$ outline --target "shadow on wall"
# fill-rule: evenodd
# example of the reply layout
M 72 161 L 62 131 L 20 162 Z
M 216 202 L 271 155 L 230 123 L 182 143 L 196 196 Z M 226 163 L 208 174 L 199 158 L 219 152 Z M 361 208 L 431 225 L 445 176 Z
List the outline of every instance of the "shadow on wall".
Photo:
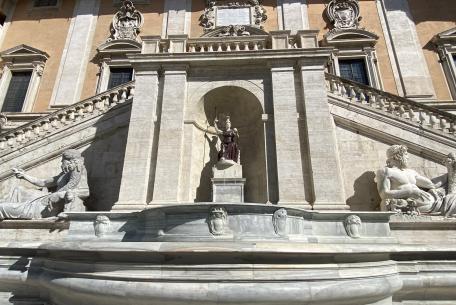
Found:
M 349 205 L 351 210 L 358 211 L 376 211 L 380 209 L 380 205 L 381 199 L 378 193 L 377 186 L 375 179 L 375 172 L 371 171 L 366 171 L 359 177 L 355 180 L 354 185 L 354 194 L 347 201 L 347 205 Z
M 103 118 L 96 123 L 92 128 L 96 128 L 95 140 L 82 152 L 88 177 L 88 183 L 90 190 L 90 197 L 84 202 L 89 211 L 109 211 L 118 200 L 124 160 L 128 131 L 128 126 L 130 115 L 130 106 L 123 105 L 115 108 L 104 114 Z

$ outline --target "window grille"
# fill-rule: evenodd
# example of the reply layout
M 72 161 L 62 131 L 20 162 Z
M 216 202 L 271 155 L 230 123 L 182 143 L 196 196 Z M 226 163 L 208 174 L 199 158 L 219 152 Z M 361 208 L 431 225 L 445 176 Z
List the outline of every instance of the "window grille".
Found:
M 108 87 L 107 89 L 110 89 L 128 82 L 132 80 L 133 73 L 133 69 L 131 68 L 110 68 L 110 75 Z
M 366 85 L 370 85 L 369 82 L 364 59 L 339 59 L 339 63 L 340 75 L 343 78 L 351 80 Z
M 13 72 L 11 78 L 2 108 L 2 112 L 21 112 L 22 110 L 25 99 L 31 78 L 32 72 Z
M 34 0 L 34 7 L 40 7 L 55 6 L 57 5 L 57 1 L 59 0 Z

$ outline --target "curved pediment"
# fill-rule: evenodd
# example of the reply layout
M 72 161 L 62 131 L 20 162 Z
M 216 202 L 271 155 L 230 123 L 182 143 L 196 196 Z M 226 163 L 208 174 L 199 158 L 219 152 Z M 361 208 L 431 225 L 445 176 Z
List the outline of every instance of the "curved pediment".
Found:
M 140 52 L 142 47 L 142 44 L 136 41 L 132 40 L 113 40 L 108 42 L 107 42 L 98 47 L 97 51 L 99 52 L 97 53 L 110 53 L 108 54 L 117 53 L 131 53 Z
M 440 33 L 434 36 L 433 41 L 435 43 L 439 45 L 447 43 L 452 44 L 456 44 L 456 27 L 451 29 L 450 29 Z
M 267 35 L 269 34 L 265 31 L 259 28 L 253 26 L 245 25 L 240 26 L 238 25 L 232 25 L 228 26 L 218 27 L 210 31 L 209 31 L 202 35 L 202 37 L 219 37 L 242 36 L 252 36 L 263 35 Z
M 347 47 L 354 46 L 374 46 L 379 38 L 379 36 L 374 33 L 365 30 L 359 29 L 348 29 L 342 30 L 331 31 L 326 34 L 323 41 L 325 45 L 332 46 L 343 46 Z

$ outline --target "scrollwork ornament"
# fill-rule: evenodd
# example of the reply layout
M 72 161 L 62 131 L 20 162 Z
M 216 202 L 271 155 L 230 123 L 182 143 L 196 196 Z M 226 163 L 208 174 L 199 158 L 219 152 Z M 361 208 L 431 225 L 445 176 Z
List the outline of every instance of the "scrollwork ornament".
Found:
M 284 237 L 288 235 L 287 228 L 287 220 L 288 216 L 287 214 L 287 210 L 282 208 L 283 209 L 276 210 L 273 215 L 273 219 L 272 220 L 275 233 L 280 236 Z
M 127 40 L 137 40 L 140 29 L 143 25 L 144 21 L 143 15 L 135 8 L 132 1 L 122 1 L 122 5 L 120 9 L 113 17 L 111 28 L 111 36 L 108 41 L 124 39 Z
M 208 220 L 209 230 L 213 235 L 217 236 L 224 235 L 225 233 L 227 222 L 227 211 L 222 207 L 212 207 L 209 213 Z
M 360 230 L 362 222 L 359 216 L 355 215 L 348 215 L 344 221 L 344 225 L 346 232 L 349 237 L 354 238 L 356 239 L 361 237 Z
M 326 9 L 326 13 L 334 27 L 332 31 L 336 31 L 350 29 L 359 29 L 359 23 L 363 17 L 360 17 L 360 9 L 359 5 L 358 0 L 332 0 L 328 5 Z

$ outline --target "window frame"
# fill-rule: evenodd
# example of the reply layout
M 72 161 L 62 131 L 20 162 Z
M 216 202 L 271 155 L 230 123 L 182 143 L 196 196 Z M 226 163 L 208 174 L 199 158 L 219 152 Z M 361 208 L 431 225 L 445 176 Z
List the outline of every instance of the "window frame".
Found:
M 25 45 L 21 45 L 7 50 L 0 53 L 0 58 L 5 62 L 0 80 L 0 110 L 2 109 L 10 83 L 13 72 L 31 72 L 32 74 L 21 111 L 19 112 L 32 112 L 33 108 L 35 104 L 45 67 L 45 63 L 49 56 L 46 53 L 34 48 Z
M 58 0 L 56 1 L 56 5 L 48 6 L 35 6 L 35 0 L 31 0 L 29 5 L 29 9 L 33 11 L 38 10 L 36 11 L 42 10 L 46 10 L 59 9 L 61 6 L 62 0 Z
M 456 64 L 454 60 L 454 56 L 456 56 L 456 27 L 450 29 L 435 35 L 432 40 L 439 58 L 441 66 L 443 70 L 450 93 L 453 100 L 456 100 Z

